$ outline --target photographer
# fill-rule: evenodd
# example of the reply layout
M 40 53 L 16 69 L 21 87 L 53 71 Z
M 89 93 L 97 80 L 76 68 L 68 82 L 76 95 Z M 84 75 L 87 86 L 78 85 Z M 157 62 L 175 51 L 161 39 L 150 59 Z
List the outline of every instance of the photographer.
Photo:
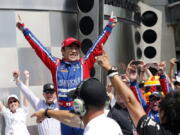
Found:
M 173 91 L 169 93 L 161 100 L 159 105 L 160 119 L 160 124 L 159 124 L 152 119 L 153 118 L 148 117 L 142 107 L 137 100 L 132 92 L 122 81 L 118 74 L 114 73 L 118 71 L 113 71 L 109 76 L 113 86 L 115 87 L 115 89 L 122 98 L 125 103 L 127 107 L 131 117 L 134 123 L 137 128 L 139 135 L 178 135 L 180 132 L 180 105 L 180 91 Z M 106 53 L 105 53 L 101 56 L 97 57 L 98 62 L 106 71 L 110 71 L 112 66 L 108 58 Z

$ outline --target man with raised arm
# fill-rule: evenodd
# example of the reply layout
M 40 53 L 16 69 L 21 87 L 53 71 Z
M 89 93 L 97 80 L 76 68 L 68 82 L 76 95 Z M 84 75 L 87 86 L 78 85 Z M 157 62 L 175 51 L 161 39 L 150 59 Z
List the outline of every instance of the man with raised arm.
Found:
M 43 92 L 42 92 L 44 99 L 41 99 L 33 93 L 31 89 L 20 80 L 19 76 L 19 71 L 14 71 L 13 74 L 14 79 L 16 82 L 16 84 L 20 90 L 32 106 L 35 111 L 43 110 L 47 109 L 58 110 L 59 107 L 58 106 L 57 99 L 55 91 L 54 86 L 52 83 L 48 83 L 43 86 Z M 49 134 L 57 135 L 61 135 L 60 128 L 60 122 L 52 118 L 47 118 L 49 119 L 46 119 L 42 122 L 37 125 L 38 129 L 38 131 L 39 135 L 51 135 Z M 29 73 L 30 72 L 26 73 L 29 77 Z
M 90 77 L 90 72 L 93 67 L 95 62 L 96 62 L 95 56 L 101 55 L 102 53 L 102 45 L 103 43 L 104 45 L 117 21 L 116 17 L 111 17 L 113 18 L 110 18 L 108 23 L 104 29 L 103 31 L 84 57 L 80 57 L 80 53 L 81 43 L 76 39 L 72 37 L 67 38 L 63 41 L 61 50 L 63 58 L 62 59 L 54 57 L 50 52 L 32 33 L 29 29 L 25 28 L 23 23 L 19 22 L 17 22 L 17 26 L 23 33 L 26 39 L 35 51 L 38 56 L 51 72 L 52 78 L 57 94 L 58 98 L 59 108 L 62 110 L 73 110 L 73 106 L 72 108 L 73 103 L 72 99 L 67 96 L 69 92 L 74 91 L 79 83 L 83 80 Z M 61 124 L 62 135 L 81 135 L 83 131 L 66 126 L 67 125 Z
M 140 104 L 135 97 L 133 93 L 122 81 L 119 75 L 118 74 L 117 70 L 113 70 L 109 60 L 106 53 L 105 53 L 101 56 L 97 57 L 97 60 L 100 65 L 108 72 L 108 75 L 115 89 L 120 95 L 124 101 L 127 107 L 131 117 L 137 129 L 139 135 L 179 135 L 180 133 L 180 105 L 180 91 L 174 91 L 170 92 L 161 100 L 159 104 L 160 124 L 159 124 L 152 119 L 153 118 L 148 117 Z
M 69 124 L 73 126 L 84 128 L 84 132 L 83 135 L 122 135 L 122 132 L 120 127 L 117 123 L 117 122 L 107 116 L 104 110 L 107 99 L 107 96 L 106 89 L 97 78 L 90 78 L 80 82 L 80 83 L 72 97 L 73 97 L 74 101 L 74 110 L 72 114 L 70 111 L 60 110 L 54 110 L 40 111 L 33 114 L 34 117 L 37 117 L 37 122 L 41 122 L 44 118 L 45 117 L 45 113 L 49 116 L 57 119 L 69 125 Z

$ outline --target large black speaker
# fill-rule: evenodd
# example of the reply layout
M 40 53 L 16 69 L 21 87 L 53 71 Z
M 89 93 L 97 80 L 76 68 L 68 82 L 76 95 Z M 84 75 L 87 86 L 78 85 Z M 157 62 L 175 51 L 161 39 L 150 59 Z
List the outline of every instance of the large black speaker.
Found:
M 91 48 L 93 44 L 96 40 L 98 38 L 99 32 L 99 16 L 100 0 L 77 0 L 78 10 L 78 17 L 79 35 L 79 40 L 81 41 L 82 45 L 82 51 L 85 55 L 89 49 L 90 48 Z M 93 68 L 91 72 L 91 76 L 94 77 L 96 73 L 96 68 L 97 67 Z
M 79 34 L 79 39 L 82 43 L 82 50 L 84 54 L 86 54 L 88 49 L 92 46 L 93 43 L 97 38 L 99 34 L 99 0 L 77 0 L 78 8 L 79 9 L 78 16 Z
M 160 61 L 161 55 L 161 39 L 162 21 L 162 12 L 152 7 L 141 2 L 139 2 L 138 5 L 140 7 L 141 17 L 141 22 L 139 27 L 137 27 L 133 28 L 133 36 L 134 44 L 135 58 L 144 60 L 146 62 L 156 62 Z

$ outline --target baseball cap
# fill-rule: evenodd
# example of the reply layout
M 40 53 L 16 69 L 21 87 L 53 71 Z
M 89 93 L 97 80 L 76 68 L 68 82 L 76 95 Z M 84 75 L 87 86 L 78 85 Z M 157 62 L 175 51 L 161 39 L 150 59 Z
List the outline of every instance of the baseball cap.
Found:
M 150 98 L 154 97 L 158 97 L 161 98 L 162 96 L 161 92 L 156 91 L 152 93 L 149 97 Z
M 52 83 L 48 83 L 44 85 L 43 88 L 43 92 L 55 91 L 54 86 Z
M 77 39 L 76 39 L 72 37 L 69 37 L 65 39 L 62 43 L 62 47 L 66 47 L 72 44 L 73 43 L 77 44 L 77 46 L 78 44 L 80 48 L 81 44 Z
M 180 83 L 180 71 L 176 71 L 178 72 L 175 72 L 175 81 Z
M 14 94 L 10 95 L 9 95 L 7 99 L 8 102 L 10 98 L 14 98 L 19 101 L 19 98 Z
M 78 97 L 82 99 L 82 101 L 83 99 L 86 105 L 99 106 L 104 106 L 106 102 L 108 96 L 107 95 L 105 86 L 102 85 L 98 79 L 94 78 L 90 78 L 86 80 L 81 82 L 78 86 L 77 89 L 78 92 L 77 93 Z

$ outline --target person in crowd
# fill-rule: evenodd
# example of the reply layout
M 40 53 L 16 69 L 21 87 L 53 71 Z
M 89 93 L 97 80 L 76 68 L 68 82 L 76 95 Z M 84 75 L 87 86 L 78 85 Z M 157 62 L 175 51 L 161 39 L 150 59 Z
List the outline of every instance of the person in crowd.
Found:
M 154 92 L 158 90 L 158 91 L 161 90 L 161 84 L 160 86 L 159 76 L 152 76 L 148 78 L 149 79 L 145 81 L 144 84 L 144 96 L 147 102 L 149 102 L 149 96 Z
M 107 98 L 107 95 L 105 87 L 100 83 L 100 81 L 94 78 L 89 78 L 89 79 L 82 81 L 78 86 L 74 94 L 73 93 L 74 101 L 74 111 L 72 112 L 60 110 L 52 110 L 40 111 L 33 114 L 33 116 L 37 116 L 37 122 L 41 122 L 45 117 L 45 113 L 49 116 L 57 119 L 69 125 L 74 126 L 84 127 L 84 135 L 97 135 L 101 134 L 106 135 L 122 135 L 122 132 L 120 126 L 112 119 L 107 117 L 104 112 L 104 109 Z
M 180 71 L 179 71 L 175 73 L 175 78 L 173 83 L 174 85 L 174 89 L 176 90 L 180 90 Z
M 180 132 L 180 114 L 179 116 L 180 110 L 180 91 L 172 91 L 168 93 L 167 94 L 160 102 L 159 104 L 160 124 L 158 123 L 148 116 L 146 114 L 144 110 L 138 101 L 133 93 L 127 85 L 123 83 L 121 79 L 117 73 L 117 70 L 112 70 L 112 66 L 110 62 L 106 53 L 104 52 L 105 53 L 101 56 L 97 57 L 97 60 L 99 64 L 100 65 L 109 73 L 108 75 L 110 79 L 112 84 L 117 92 L 122 98 L 127 107 L 127 108 L 134 123 L 137 128 L 138 134 L 141 135 L 178 135 Z
M 147 113 L 149 117 L 153 118 L 156 122 L 160 123 L 159 112 L 158 113 L 159 108 L 159 104 L 161 99 L 162 99 L 163 96 L 161 92 L 157 91 L 153 92 L 149 97 L 149 102 L 148 106 L 149 106 L 146 110 Z
M 111 106 L 109 111 L 107 115 L 107 116 L 113 119 L 118 123 L 122 130 L 123 134 L 124 135 L 136 135 L 137 133 L 134 125 L 131 119 L 128 111 L 125 104 L 124 103 L 122 99 L 117 93 L 118 92 L 114 91 L 114 100 L 112 99 L 113 102 L 115 99 L 115 103 L 112 107 Z M 127 81 L 123 78 L 125 81 L 125 82 Z M 112 89 L 112 85 L 111 83 L 111 87 Z M 110 86 L 110 83 L 109 84 Z
M 21 107 L 20 105 L 20 101 L 16 94 L 12 94 L 8 96 L 7 101 L 7 107 L 0 102 L 0 113 L 4 116 L 5 122 L 5 135 L 29 135 L 29 133 L 26 124 L 26 120 L 28 113 L 28 102 L 24 97 L 23 101 L 23 105 Z M 29 78 L 27 73 L 26 71 L 24 72 L 25 78 L 25 83 L 27 86 L 29 82 Z
M 131 120 L 128 112 L 126 108 L 121 99 L 116 93 L 115 96 L 115 104 L 108 112 L 104 112 L 107 113 L 107 117 L 109 117 L 113 119 L 118 123 L 121 128 L 124 135 L 131 135 L 136 134 L 136 131 L 133 124 Z M 65 120 L 66 117 L 66 121 L 68 118 L 71 119 L 70 122 L 67 123 L 67 121 L 65 123 L 68 125 L 73 124 L 71 123 L 75 124 L 71 126 L 80 127 L 84 127 L 81 124 L 81 122 L 78 123 L 79 120 L 77 120 L 73 114 L 69 116 L 64 115 L 68 112 L 59 113 L 51 110 L 48 110 L 48 114 L 52 117 L 59 119 L 59 120 L 64 122 L 64 120 L 62 120 L 63 116 Z M 39 120 L 40 118 L 44 119 L 44 111 L 39 111 L 41 112 L 37 112 L 34 114 Z M 107 88 L 108 93 L 112 93 L 112 87 L 111 83 L 108 83 Z M 110 99 L 114 101 L 114 98 L 112 94 L 109 94 L 113 97 L 111 98 Z M 41 119 L 40 121 L 42 121 Z M 75 121 L 76 119 L 77 121 Z M 60 119 L 59 118 L 60 116 Z M 79 126 L 80 125 L 82 126 Z
M 44 99 L 41 99 L 38 97 L 25 85 L 23 83 L 20 79 L 19 76 L 19 71 L 14 71 L 13 74 L 14 80 L 15 80 L 17 85 L 23 94 L 32 106 L 34 109 L 36 111 L 49 108 L 50 109 L 58 110 L 58 106 L 57 99 L 55 91 L 54 86 L 52 83 L 48 83 L 43 86 L 43 95 Z M 50 118 L 43 121 L 43 122 L 38 124 L 38 131 L 39 135 L 51 135 L 49 134 L 57 135 L 61 135 L 60 122 L 52 118 Z
M 171 82 L 173 82 L 174 71 L 174 67 L 176 64 L 177 59 L 175 58 L 171 58 L 169 62 L 170 63 L 168 76 L 169 76 Z
M 57 92 L 59 107 L 62 110 L 72 110 L 73 108 L 73 102 L 71 98 L 68 98 L 67 94 L 71 91 L 74 91 L 79 83 L 83 80 L 90 77 L 90 72 L 93 67 L 95 62 L 96 62 L 95 57 L 102 54 L 102 45 L 103 43 L 104 45 L 117 21 L 116 17 L 112 16 L 109 20 L 109 22 L 108 23 L 99 37 L 88 51 L 84 57 L 80 57 L 80 53 L 81 43 L 76 39 L 72 37 L 66 38 L 62 43 L 61 51 L 63 58 L 61 59 L 54 57 L 50 52 L 32 33 L 29 29 L 25 28 L 23 23 L 21 22 L 17 22 L 17 27 L 21 31 L 22 31 L 26 39 L 39 57 L 51 72 L 52 78 L 55 88 Z M 84 132 L 80 129 L 74 129 L 63 124 L 61 125 L 62 135 L 80 135 Z
M 145 88 L 149 88 L 149 90 L 150 96 L 148 97 L 152 96 L 153 98 L 147 98 L 149 99 L 148 101 L 145 99 L 141 90 L 139 87 L 139 85 L 137 79 L 137 73 L 134 73 L 132 76 L 131 74 L 133 73 L 129 73 L 129 78 L 131 83 L 130 87 L 133 92 L 138 100 L 141 104 L 148 115 L 149 116 L 155 120 L 156 122 L 160 123 L 159 113 L 158 110 L 159 102 L 161 98 L 156 98 L 153 96 L 157 94 L 155 93 L 158 93 L 158 95 L 162 95 L 161 97 L 171 91 L 171 89 L 167 79 L 167 77 L 164 70 L 165 68 L 165 62 L 162 62 L 158 65 L 157 63 L 157 68 L 154 68 L 154 72 L 156 70 L 159 72 L 155 74 L 157 75 L 155 76 L 151 76 L 151 79 L 147 79 L 149 80 L 145 82 Z M 158 81 L 157 79 L 158 77 Z
M 168 76 L 169 76 L 171 82 L 172 88 L 176 90 L 180 90 L 180 71 L 178 71 L 174 72 L 174 66 L 179 63 L 180 63 L 180 60 L 175 59 L 177 58 L 173 58 L 171 59 L 170 60 L 170 65 L 169 72 Z
M 159 104 L 160 108 L 159 107 L 160 117 L 160 124 L 155 121 L 152 118 L 148 117 L 144 110 L 137 100 L 132 91 L 125 83 L 124 84 L 118 74 L 117 70 L 112 70 L 111 65 L 106 54 L 102 54 L 104 55 L 97 57 L 97 60 L 100 65 L 107 71 L 108 71 L 110 79 L 117 92 L 121 96 L 123 100 L 126 105 L 132 119 L 137 129 L 139 135 L 146 135 L 151 134 L 149 135 L 155 134 L 162 135 L 169 134 L 178 135 L 179 132 L 180 134 L 180 128 L 179 121 L 180 123 L 180 118 L 178 114 L 180 113 L 180 92 L 178 91 L 172 91 L 168 93 L 167 94 L 160 102 Z M 75 124 L 78 120 L 77 115 L 73 114 L 69 112 L 65 111 L 64 112 L 60 111 L 48 110 L 48 115 L 60 120 L 60 121 L 72 123 L 73 122 L 74 126 L 78 124 Z M 43 111 L 33 114 L 38 118 L 37 121 L 41 121 L 44 117 L 44 111 Z
M 114 91 L 111 83 L 107 83 L 106 88 L 107 96 L 108 94 L 108 100 L 109 98 L 108 103 L 107 110 L 112 108 L 115 104 L 116 101 L 114 95 Z

